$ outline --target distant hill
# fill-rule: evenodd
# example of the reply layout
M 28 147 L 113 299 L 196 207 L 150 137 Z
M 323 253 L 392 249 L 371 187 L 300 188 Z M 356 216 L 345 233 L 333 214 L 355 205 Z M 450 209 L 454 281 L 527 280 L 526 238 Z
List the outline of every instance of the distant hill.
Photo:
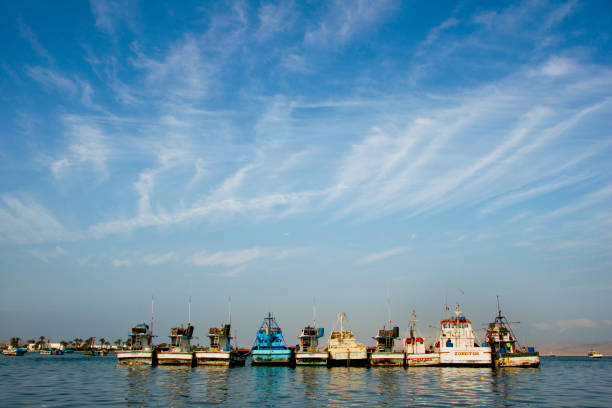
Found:
M 607 356 L 612 356 L 612 341 L 602 342 L 588 342 L 566 341 L 552 341 L 548 342 L 543 342 L 535 343 L 537 350 L 543 355 L 550 353 L 561 356 L 586 356 L 588 351 L 593 348 Z

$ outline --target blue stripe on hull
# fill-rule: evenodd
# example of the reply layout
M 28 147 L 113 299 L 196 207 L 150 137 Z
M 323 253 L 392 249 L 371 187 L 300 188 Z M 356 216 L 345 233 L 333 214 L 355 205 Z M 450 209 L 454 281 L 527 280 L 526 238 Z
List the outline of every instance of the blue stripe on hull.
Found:
M 252 364 L 267 365 L 285 365 L 291 363 L 292 351 L 284 349 L 286 350 L 252 350 Z

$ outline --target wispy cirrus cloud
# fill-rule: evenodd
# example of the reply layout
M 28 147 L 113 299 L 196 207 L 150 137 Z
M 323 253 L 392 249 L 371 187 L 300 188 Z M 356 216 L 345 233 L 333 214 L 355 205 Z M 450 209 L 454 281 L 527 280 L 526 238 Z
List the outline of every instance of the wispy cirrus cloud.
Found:
M 585 328 L 590 329 L 597 328 L 601 325 L 599 323 L 593 320 L 586 318 L 580 318 L 578 319 L 560 320 L 555 323 L 556 328 L 557 327 L 562 331 L 571 329 L 576 328 Z
M 404 253 L 408 250 L 408 247 L 399 247 L 375 253 L 368 255 L 357 260 L 357 264 L 366 264 L 375 262 Z
M 340 1 L 336 1 L 330 4 L 328 12 L 317 26 L 306 31 L 304 38 L 304 44 L 328 47 L 333 47 L 343 45 L 356 36 L 370 29 L 389 15 L 396 6 L 396 2 L 392 1 L 380 1 L 374 3 L 362 0 L 359 0 L 354 2 L 348 3 Z
M 0 240 L 6 243 L 27 244 L 44 242 L 49 241 L 64 241 L 78 238 L 78 234 L 69 233 L 52 212 L 40 204 L 32 200 L 21 198 L 9 194 L 5 194 L 0 197 Z
M 175 260 L 178 255 L 176 252 L 172 251 L 162 254 L 149 254 L 142 257 L 142 263 L 150 265 L 157 265 Z
M 54 64 L 55 58 L 51 54 L 39 41 L 36 35 L 28 25 L 23 22 L 21 16 L 17 20 L 20 36 L 27 41 L 35 52 L 41 57 L 47 60 L 48 64 Z
M 561 331 L 565 331 L 575 329 L 593 329 L 601 327 L 600 323 L 594 320 L 586 318 L 578 318 L 576 319 L 559 320 L 551 323 L 533 323 L 531 326 L 536 329 L 541 330 L 547 330 L 558 329 Z
M 69 144 L 66 152 L 57 159 L 50 163 L 50 167 L 51 171 L 56 178 L 60 177 L 71 168 L 77 168 L 84 164 L 89 164 L 101 180 L 107 179 L 108 174 L 107 162 L 109 158 L 110 150 L 107 144 L 107 137 L 101 128 L 97 125 L 79 116 L 73 115 L 67 115 L 62 118 L 65 126 Z
M 265 251 L 257 248 L 252 248 L 250 249 L 231 251 L 225 251 L 213 252 L 203 251 L 195 253 L 189 258 L 187 262 L 197 266 L 216 267 L 214 266 L 236 267 L 252 261 L 263 256 Z

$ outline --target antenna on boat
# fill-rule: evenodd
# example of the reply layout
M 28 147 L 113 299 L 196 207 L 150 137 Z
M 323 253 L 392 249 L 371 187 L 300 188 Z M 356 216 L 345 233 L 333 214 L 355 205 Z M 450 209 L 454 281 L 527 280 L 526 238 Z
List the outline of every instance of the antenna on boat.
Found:
M 315 299 L 313 296 L 313 327 L 317 328 L 316 327 L 316 306 Z
M 150 331 L 152 337 L 153 336 L 153 332 L 154 316 L 154 294 L 152 294 L 152 312 L 151 323 L 151 327 Z
M 229 298 L 229 323 L 231 327 L 232 313 L 231 297 L 231 295 Z
M 188 326 L 192 325 L 190 324 L 191 318 L 191 296 L 189 297 L 188 310 Z
M 392 320 L 391 319 L 391 312 L 390 301 L 389 286 L 387 289 L 387 308 L 389 324 L 391 325 Z

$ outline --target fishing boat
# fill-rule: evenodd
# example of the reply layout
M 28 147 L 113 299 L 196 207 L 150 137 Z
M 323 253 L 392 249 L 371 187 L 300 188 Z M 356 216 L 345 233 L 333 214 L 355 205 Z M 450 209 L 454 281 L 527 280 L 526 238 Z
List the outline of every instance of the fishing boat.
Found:
M 591 358 L 602 358 L 603 356 L 603 354 L 599 352 L 598 353 L 595 349 L 591 349 L 587 354 L 588 357 Z
M 154 299 L 152 295 L 151 310 L 152 313 L 150 326 L 144 323 L 132 327 L 129 336 L 128 345 L 127 349 L 115 351 L 118 364 L 133 365 L 157 365 L 157 354 L 152 344 L 153 334 L 154 310 Z
M 339 330 L 332 330 L 328 341 L 327 350 L 329 354 L 328 365 L 353 366 L 367 366 L 368 360 L 367 350 L 365 345 L 356 341 L 353 332 L 344 328 L 344 321 L 346 318 L 346 313 L 339 313 L 337 316 L 337 323 L 335 329 L 339 326 Z
M 540 364 L 540 357 L 538 352 L 532 347 L 521 347 L 515 334 L 512 329 L 509 321 L 502 314 L 498 299 L 498 313 L 495 318 L 494 322 L 490 323 L 486 333 L 485 341 L 490 346 L 492 353 L 492 360 L 495 367 L 538 367 Z
M 193 336 L 194 328 L 191 324 L 191 297 L 189 300 L 188 322 L 186 327 L 183 326 L 171 328 L 170 340 L 170 346 L 166 349 L 162 350 L 160 349 L 157 353 L 157 361 L 158 365 L 187 365 L 191 366 L 195 365 L 194 354 L 190 343 Z
M 435 350 L 440 354 L 440 365 L 445 366 L 492 366 L 491 348 L 485 343 L 479 345 L 472 327 L 472 322 L 468 320 L 461 310 L 458 302 L 453 315 L 440 322 L 441 331 L 439 339 L 435 345 Z
M 269 312 L 267 317 L 265 317 L 256 335 L 251 351 L 252 358 L 251 365 L 289 365 L 292 363 L 293 351 L 286 346 L 281 329 L 272 314 Z
M 52 350 L 50 349 L 42 349 L 44 350 L 40 350 L 39 353 L 41 355 L 50 355 L 52 354 Z
M 312 365 L 323 366 L 327 365 L 328 357 L 328 352 L 323 350 L 319 350 L 318 343 L 319 338 L 323 337 L 324 333 L 324 328 L 316 328 L 316 309 L 313 301 L 313 326 L 308 325 L 302 329 L 301 333 L 298 336 L 299 342 L 295 349 L 295 365 Z
M 180 327 L 171 328 L 170 340 L 170 347 L 166 350 L 161 350 L 157 352 L 157 363 L 160 365 L 194 365 L 194 356 L 190 342 L 193 337 L 194 328 L 189 322 L 185 328 L 182 324 Z
M 156 365 L 157 361 L 156 357 L 156 353 L 152 345 L 152 341 L 153 335 L 149 325 L 142 323 L 131 328 L 129 336 L 128 345 L 127 349 L 122 350 L 118 350 L 115 352 L 118 364 L 133 365 Z
M 25 354 L 26 350 L 23 348 L 15 347 L 11 346 L 3 351 L 3 355 L 8 356 L 22 356 Z
M 210 343 L 209 347 L 202 349 L 194 350 L 196 364 L 201 365 L 212 365 L 229 366 L 244 365 L 250 350 L 238 349 L 232 343 L 231 328 L 231 324 L 225 324 L 220 327 L 216 327 L 210 328 L 208 335 Z
M 415 311 L 413 311 L 408 330 L 408 332 L 404 340 L 404 351 L 406 358 L 406 365 L 410 367 L 415 366 L 436 366 L 440 364 L 440 354 L 427 349 L 424 337 L 420 335 L 416 323 L 418 322 Z
M 403 366 L 405 358 L 403 351 L 398 351 L 394 350 L 395 346 L 395 342 L 399 337 L 399 327 L 396 326 L 391 329 L 387 329 L 384 325 L 383 328 L 378 330 L 377 336 L 374 337 L 376 344 L 375 351 L 370 356 L 370 364 L 373 366 Z
M 319 365 L 323 366 L 327 365 L 328 357 L 328 352 L 319 350 L 318 345 L 318 339 L 324 336 L 324 328 L 317 328 L 315 324 L 312 326 L 308 325 L 302 329 L 300 335 L 298 335 L 299 343 L 296 347 L 295 356 L 295 361 L 296 365 Z

